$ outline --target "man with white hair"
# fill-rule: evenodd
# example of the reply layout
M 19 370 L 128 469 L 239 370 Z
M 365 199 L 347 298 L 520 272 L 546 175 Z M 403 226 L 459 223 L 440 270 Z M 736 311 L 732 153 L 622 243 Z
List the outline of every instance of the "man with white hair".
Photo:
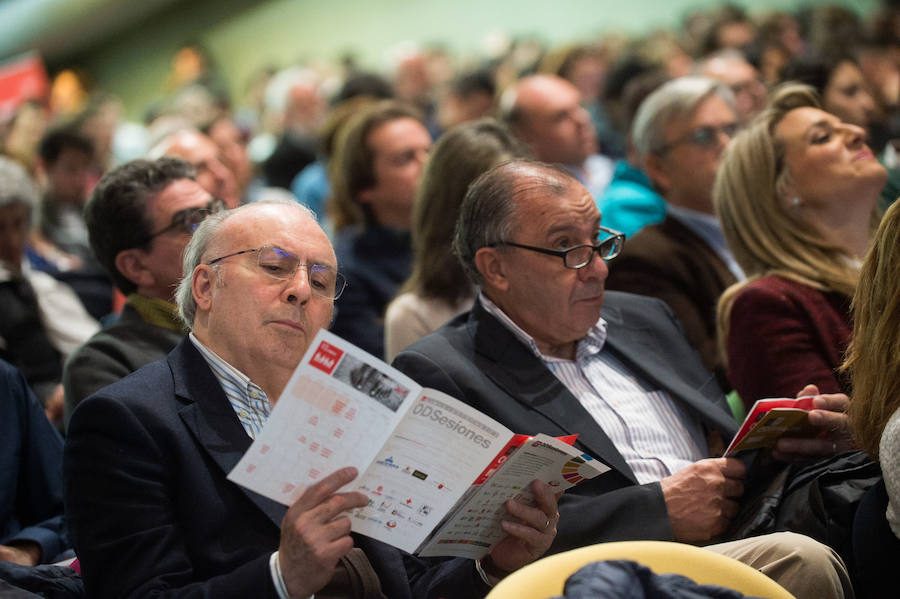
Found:
M 340 468 L 307 488 L 289 509 L 226 479 L 266 422 L 272 408 L 319 329 L 327 327 L 344 284 L 330 242 L 310 211 L 293 201 L 261 201 L 210 216 L 199 226 L 185 252 L 182 268 L 186 275 L 176 292 L 180 315 L 191 331 L 169 355 L 86 399 L 73 413 L 63 459 L 66 515 L 88 595 L 100 597 L 138 597 L 164 594 L 215 597 L 406 599 L 483 597 L 492 582 L 540 556 L 551 544 L 557 523 L 556 502 L 549 485 L 533 483 L 537 506 L 506 502 L 511 519 L 502 526 L 507 534 L 480 563 L 462 559 L 426 560 L 413 557 L 367 537 L 352 535 L 348 512 L 369 502 L 363 493 L 339 490 L 356 478 L 356 468 Z
M 315 160 L 318 147 L 318 132 L 326 106 L 320 90 L 320 78 L 313 70 L 301 67 L 291 67 L 276 74 L 267 86 L 265 94 L 266 111 L 273 127 L 279 133 L 271 151 L 263 161 L 262 169 L 266 185 L 289 189 L 295 176 L 304 168 Z

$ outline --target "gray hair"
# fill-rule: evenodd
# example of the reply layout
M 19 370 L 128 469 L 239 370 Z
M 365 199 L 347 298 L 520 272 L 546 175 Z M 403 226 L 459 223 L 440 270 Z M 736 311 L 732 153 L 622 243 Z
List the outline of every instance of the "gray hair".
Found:
M 562 196 L 574 180 L 571 174 L 559 167 L 535 161 L 519 159 L 498 164 L 475 179 L 464 197 L 457 222 L 452 247 L 468 278 L 476 285 L 481 286 L 484 281 L 475 264 L 475 256 L 479 249 L 492 246 L 510 240 L 516 225 L 516 200 L 528 193 L 549 193 L 556 196 Z
M 38 193 L 25 168 L 17 162 L 4 156 L 0 156 L 0 207 L 21 204 L 27 207 L 30 221 L 32 212 L 38 201 Z
M 736 104 L 733 92 L 724 84 L 713 79 L 702 77 L 681 77 L 663 84 L 643 101 L 638 109 L 632 124 L 631 137 L 635 148 L 642 162 L 649 155 L 660 151 L 666 144 L 665 129 L 668 124 L 677 120 L 687 120 L 700 103 L 712 95 L 718 96 L 736 113 Z
M 192 288 L 193 271 L 203 262 L 204 257 L 216 238 L 225 220 L 238 213 L 262 205 L 281 205 L 295 208 L 315 221 L 316 217 L 312 210 L 295 201 L 279 198 L 271 198 L 244 205 L 234 209 L 222 211 L 211 215 L 204 220 L 198 227 L 184 251 L 182 262 L 182 275 L 175 292 L 175 299 L 180 317 L 187 328 L 192 330 L 197 307 Z

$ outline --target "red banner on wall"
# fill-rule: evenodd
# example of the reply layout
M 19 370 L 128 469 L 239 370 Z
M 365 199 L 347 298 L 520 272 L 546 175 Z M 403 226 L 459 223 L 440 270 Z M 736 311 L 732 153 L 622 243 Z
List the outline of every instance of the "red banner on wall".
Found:
M 50 86 L 46 70 L 40 55 L 36 52 L 29 52 L 15 57 L 0 64 L 0 115 L 7 115 L 14 111 L 21 103 L 30 100 L 46 100 Z

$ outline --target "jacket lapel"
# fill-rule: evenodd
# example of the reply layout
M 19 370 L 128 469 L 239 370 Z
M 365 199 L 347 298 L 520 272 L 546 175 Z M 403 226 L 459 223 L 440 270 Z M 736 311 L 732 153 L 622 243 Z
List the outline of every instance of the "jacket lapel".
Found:
M 677 356 L 661 352 L 652 330 L 633 326 L 626 322 L 619 310 L 607 300 L 602 314 L 610 329 L 606 343 L 626 364 L 638 378 L 658 389 L 665 390 L 679 406 L 712 428 L 726 435 L 733 435 L 737 430 L 737 424 L 726 407 L 714 375 L 710 373 L 708 379 L 699 388 L 687 383 L 679 367 Z
M 634 474 L 612 442 L 575 397 L 544 365 L 532 352 L 516 339 L 504 325 L 484 310 L 477 300 L 470 315 L 470 329 L 474 336 L 474 348 L 487 361 L 484 365 L 484 371 L 491 380 L 516 400 L 537 412 L 563 430 L 578 435 L 578 443 L 591 456 L 599 459 L 636 484 Z M 537 433 L 543 431 L 515 431 L 529 433 Z
M 251 440 L 238 419 L 218 381 L 201 354 L 186 336 L 169 356 L 168 360 L 174 379 L 176 396 L 183 404 L 179 414 L 186 427 L 190 430 L 196 441 L 221 469 L 224 475 L 228 474 L 238 462 L 251 444 Z M 287 507 L 238 485 L 234 485 L 243 493 L 279 528 Z

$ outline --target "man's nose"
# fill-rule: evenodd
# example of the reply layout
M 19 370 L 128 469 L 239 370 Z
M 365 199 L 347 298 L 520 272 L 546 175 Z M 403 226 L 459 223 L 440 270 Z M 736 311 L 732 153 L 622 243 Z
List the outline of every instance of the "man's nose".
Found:
M 605 260 L 599 257 L 596 251 L 594 251 L 591 261 L 585 266 L 579 270 L 579 276 L 584 280 L 595 279 L 604 280 L 607 278 L 609 271 Z
M 293 274 L 286 282 L 282 295 L 287 303 L 294 304 L 305 305 L 311 297 L 312 293 L 307 269 L 305 265 L 298 265 Z

